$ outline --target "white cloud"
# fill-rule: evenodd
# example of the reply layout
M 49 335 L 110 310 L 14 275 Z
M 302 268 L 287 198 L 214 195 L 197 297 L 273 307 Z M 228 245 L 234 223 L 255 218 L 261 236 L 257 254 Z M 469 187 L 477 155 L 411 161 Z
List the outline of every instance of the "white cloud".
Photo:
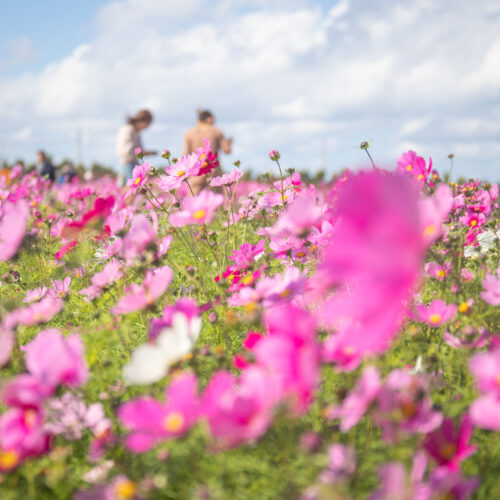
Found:
M 181 150 L 183 130 L 192 123 L 196 107 L 213 108 L 222 128 L 235 137 L 233 158 L 261 169 L 268 168 L 267 150 L 281 147 L 286 164 L 320 166 L 322 145 L 326 139 L 336 155 L 328 161 L 330 168 L 365 162 L 356 146 L 363 140 L 372 138 L 374 151 L 382 162 L 391 162 L 405 148 L 412 146 L 425 156 L 432 156 L 439 163 L 452 149 L 464 158 L 459 168 L 467 169 L 467 161 L 482 167 L 481 175 L 495 177 L 500 161 L 493 154 L 500 114 L 496 101 L 500 88 L 500 40 L 497 29 L 500 12 L 496 0 L 457 0 L 451 9 L 446 0 L 416 0 L 409 6 L 395 1 L 381 0 L 367 9 L 363 0 L 342 0 L 326 10 L 313 0 L 273 1 L 186 0 L 181 3 L 170 0 L 125 0 L 105 5 L 96 16 L 94 38 L 38 72 L 23 74 L 0 82 L 0 113 L 10 122 L 1 129 L 4 134 L 30 129 L 34 132 L 25 138 L 30 147 L 42 146 L 60 156 L 74 154 L 77 129 L 83 129 L 85 161 L 114 162 L 114 134 L 126 115 L 144 106 L 152 108 L 156 120 L 143 136 L 146 146 Z M 12 158 L 27 150 L 18 141 L 4 147 Z M 45 144 L 34 145 L 34 136 Z

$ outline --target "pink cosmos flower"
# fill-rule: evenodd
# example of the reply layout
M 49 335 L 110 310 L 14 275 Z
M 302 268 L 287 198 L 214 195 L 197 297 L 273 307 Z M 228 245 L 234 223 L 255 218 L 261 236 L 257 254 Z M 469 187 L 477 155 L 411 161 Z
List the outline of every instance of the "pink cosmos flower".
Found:
M 107 485 L 97 485 L 89 490 L 76 492 L 73 500 L 140 500 L 135 483 L 130 480 L 127 476 L 121 475 L 116 477 Z
M 136 165 L 133 170 L 132 175 L 132 179 L 128 180 L 127 184 L 130 188 L 129 193 L 134 193 L 142 186 L 146 183 L 148 176 L 148 172 L 150 168 L 150 164 L 146 161 L 141 165 Z
M 4 328 L 0 324 L 0 368 L 9 360 L 10 354 L 12 349 L 14 345 L 14 335 L 12 331 Z
M 483 291 L 479 294 L 484 301 L 493 306 L 497 306 L 500 305 L 500 266 L 496 272 L 496 277 L 492 274 L 488 274 L 487 273 L 482 283 Z
M 427 168 L 424 158 L 418 156 L 415 152 L 410 150 L 402 155 L 397 161 L 397 172 L 411 176 L 416 183 L 422 186 L 426 183 L 428 176 L 432 169 L 432 159 L 429 159 L 429 165 Z
M 43 410 L 31 408 L 26 409 L 22 408 L 10 408 L 0 416 L 0 471 L 6 471 L 18 466 L 24 458 L 41 454 L 47 451 L 49 447 L 49 435 L 43 431 Z
M 53 297 L 62 298 L 68 293 L 71 282 L 71 276 L 67 276 L 62 280 L 54 280 L 52 283 L 52 288 L 48 289 L 48 294 Z
M 215 177 L 210 181 L 210 186 L 214 187 L 219 186 L 230 185 L 236 182 L 240 179 L 244 172 L 238 168 L 234 168 L 228 173 L 221 176 Z
M 279 389 L 275 384 L 274 379 L 269 377 L 265 370 L 254 366 L 250 366 L 244 370 L 238 381 L 230 373 L 223 371 L 217 372 L 212 378 L 205 390 L 202 400 L 202 409 L 204 416 L 207 420 L 211 433 L 219 447 L 226 448 L 234 447 L 240 443 L 255 440 L 265 432 L 270 424 L 274 405 L 279 399 Z
M 456 315 L 457 307 L 454 303 L 449 305 L 444 301 L 440 299 L 435 299 L 428 306 L 421 304 L 416 307 L 416 316 L 419 321 L 426 322 L 432 327 L 438 327 L 452 319 Z
M 152 448 L 161 441 L 182 436 L 197 422 L 199 415 L 199 404 L 197 392 L 198 381 L 194 374 L 183 374 L 174 379 L 166 389 L 166 402 L 162 404 L 148 396 L 138 398 L 125 403 L 118 409 L 118 417 L 121 423 L 132 432 L 126 437 L 126 444 L 128 448 L 137 453 L 142 453 Z
M 475 274 L 471 271 L 465 268 L 462 268 L 461 273 L 461 277 L 467 282 L 471 281 L 475 276 Z
M 85 289 L 80 290 L 79 294 L 85 295 L 87 298 L 92 299 L 96 298 L 104 288 L 109 286 L 122 277 L 123 273 L 123 266 L 119 261 L 113 260 L 106 265 L 101 272 L 96 273 L 91 279 L 91 285 Z
M 423 198 L 418 201 L 418 206 L 421 234 L 424 241 L 428 246 L 440 237 L 442 233 L 442 223 L 447 219 L 453 204 L 453 198 L 451 190 L 446 184 L 439 184 L 433 197 L 427 197 Z
M 47 411 L 46 422 L 44 425 L 44 430 L 53 435 L 63 435 L 65 439 L 72 440 L 81 439 L 85 430 L 90 429 L 92 430 L 97 429 L 100 434 L 104 428 L 108 429 L 111 425 L 111 421 L 105 418 L 101 403 L 94 403 L 89 406 L 86 405 L 82 399 L 67 391 L 61 398 L 54 398 L 49 400 L 45 406 Z
M 49 321 L 51 319 L 63 309 L 63 301 L 60 299 L 47 296 L 35 303 L 27 307 L 14 310 L 7 314 L 3 323 L 6 328 L 11 329 L 18 325 L 23 324 L 29 326 Z
M 169 219 L 171 224 L 175 227 L 182 227 L 187 225 L 198 224 L 198 225 L 210 223 L 214 217 L 216 209 L 223 203 L 224 199 L 222 195 L 213 193 L 212 191 L 206 190 L 202 190 L 197 196 L 184 198 L 181 203 L 181 211 L 171 214 Z
M 10 259 L 17 251 L 25 235 L 28 220 L 30 213 L 27 203 L 23 200 L 20 200 L 15 203 L 5 202 L 0 206 L 0 262 Z
M 269 330 L 269 335 L 263 337 L 252 347 L 252 352 L 258 365 L 269 371 L 269 377 L 275 378 L 283 398 L 287 398 L 291 402 L 293 410 L 299 413 L 305 411 L 313 399 L 315 391 L 319 381 L 320 350 L 315 338 L 316 326 L 313 317 L 306 312 L 289 304 L 268 310 L 266 315 L 265 322 Z
M 456 428 L 452 419 L 447 417 L 442 423 L 441 427 L 428 434 L 423 444 L 423 446 L 439 466 L 445 466 L 452 470 L 459 470 L 461 462 L 467 458 L 475 452 L 478 447 L 469 445 L 470 438 L 472 433 L 472 427 L 470 418 L 466 413 L 462 418 L 459 428 Z
M 201 167 L 200 159 L 196 153 L 191 153 L 193 154 L 183 156 L 175 163 L 167 166 L 166 169 L 167 176 L 163 176 L 158 183 L 159 187 L 164 191 L 168 191 L 172 189 L 177 189 L 181 186 L 183 181 L 189 177 L 198 175 Z
M 247 243 L 242 244 L 238 250 L 233 250 L 233 251 L 229 258 L 233 261 L 238 269 L 244 269 L 250 267 L 257 258 L 262 255 L 265 249 L 265 240 L 261 239 L 256 245 L 254 245 Z
M 442 414 L 432 408 L 432 402 L 428 392 L 428 381 L 424 376 L 415 374 L 413 375 L 403 370 L 393 370 L 389 374 L 377 397 L 376 407 L 373 411 L 373 420 L 382 428 L 383 438 L 390 442 L 394 441 L 399 433 L 429 433 L 438 427 L 442 421 Z
M 468 226 L 472 228 L 478 228 L 480 227 L 486 222 L 486 218 L 484 214 L 480 213 L 470 213 L 470 212 L 460 218 L 460 222 L 465 226 Z
M 312 228 L 320 223 L 323 213 L 323 209 L 318 204 L 314 195 L 306 194 L 293 198 L 293 200 L 287 206 L 285 213 L 281 216 L 271 230 L 272 235 L 279 235 L 286 233 L 304 237 Z
M 37 288 L 32 290 L 28 290 L 27 289 L 25 298 L 23 300 L 24 303 L 29 303 L 41 300 L 46 294 L 47 292 L 47 287 L 39 287 Z
M 319 312 L 321 320 L 337 330 L 325 343 L 325 359 L 351 369 L 357 366 L 361 357 L 382 352 L 387 349 L 390 341 L 396 333 L 406 313 L 406 305 L 419 276 L 424 253 L 424 247 L 420 233 L 415 190 L 405 177 L 373 171 L 350 176 L 338 191 L 337 213 L 338 219 L 331 235 L 331 242 L 324 254 L 324 261 L 319 265 L 316 274 L 310 279 L 311 301 L 322 302 Z
M 36 338 L 24 347 L 26 367 L 32 376 L 44 387 L 51 391 L 61 384 L 73 386 L 79 386 L 85 383 L 88 377 L 88 373 L 84 355 L 83 345 L 79 334 L 73 334 L 65 339 L 56 329 L 47 329 L 39 332 Z
M 430 486 L 432 494 L 431 499 L 438 498 L 458 500 L 468 500 L 477 488 L 479 484 L 479 478 L 475 477 L 469 478 L 464 478 L 459 471 L 449 469 L 445 467 L 439 467 L 431 473 L 430 482 Z
M 368 366 L 364 370 L 361 376 L 357 381 L 355 386 L 344 400 L 340 406 L 331 409 L 328 413 L 329 418 L 335 419 L 341 418 L 340 431 L 346 432 L 359 422 L 377 396 L 382 385 L 379 373 L 374 367 Z
M 380 488 L 373 494 L 367 500 L 430 500 L 433 491 L 430 486 L 424 482 L 424 477 L 427 466 L 427 460 L 424 452 L 420 451 L 414 455 L 412 469 L 409 477 L 403 464 L 396 462 L 391 462 L 383 464 L 379 470 L 379 478 Z
M 134 283 L 126 288 L 124 295 L 111 310 L 112 314 L 125 314 L 142 309 L 154 303 L 158 298 L 162 296 L 167 289 L 173 277 L 172 270 L 167 266 L 152 270 L 148 270 L 142 285 Z
M 461 349 L 465 348 L 472 349 L 476 349 L 485 346 L 491 335 L 489 331 L 481 327 L 477 329 L 477 330 L 471 327 L 465 327 L 464 330 L 453 335 L 448 332 L 444 332 L 443 335 L 446 344 L 456 349 Z
M 129 231 L 127 233 L 123 239 L 123 244 L 121 250 L 121 254 L 127 259 L 134 259 L 142 255 L 146 249 L 157 237 L 157 219 L 153 212 L 150 212 L 153 219 L 153 226 L 146 215 L 142 214 L 138 214 L 133 217 Z
M 439 281 L 443 281 L 445 277 L 449 274 L 451 267 L 451 263 L 447 261 L 442 266 L 435 262 L 429 262 L 425 264 L 424 268 L 426 273 L 430 276 L 435 278 Z
M 356 453 L 353 446 L 346 446 L 336 443 L 328 447 L 328 465 L 326 470 L 321 473 L 320 480 L 324 483 L 336 483 L 347 480 L 356 471 Z

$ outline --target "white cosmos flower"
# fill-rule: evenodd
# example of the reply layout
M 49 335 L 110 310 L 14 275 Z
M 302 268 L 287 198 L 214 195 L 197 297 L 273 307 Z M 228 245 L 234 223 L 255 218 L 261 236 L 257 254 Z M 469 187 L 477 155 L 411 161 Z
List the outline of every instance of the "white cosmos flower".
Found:
M 488 230 L 477 235 L 478 246 L 472 246 L 472 245 L 465 247 L 464 254 L 465 257 L 469 257 L 476 256 L 480 254 L 484 254 L 496 246 L 495 240 L 500 238 L 500 231 L 495 234 L 492 230 Z
M 190 320 L 183 314 L 178 312 L 173 315 L 171 326 L 162 330 L 153 344 L 144 344 L 140 346 L 132 353 L 130 363 L 123 368 L 123 377 L 129 384 L 138 385 L 147 385 L 158 381 L 167 375 L 170 366 L 191 352 L 200 334 L 202 319 L 198 316 Z

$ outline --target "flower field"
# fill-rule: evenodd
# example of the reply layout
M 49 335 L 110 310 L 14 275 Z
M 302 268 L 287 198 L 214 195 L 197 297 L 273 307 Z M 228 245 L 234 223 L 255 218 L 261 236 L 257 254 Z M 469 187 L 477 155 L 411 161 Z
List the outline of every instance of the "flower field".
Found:
M 253 181 L 244 180 L 238 167 L 221 176 L 216 158 L 201 150 L 177 160 L 164 151 L 168 166 L 160 169 L 139 158 L 132 178 L 123 189 L 111 177 L 52 186 L 49 181 L 15 167 L 0 182 L 0 496 L 1 500 L 241 499 L 491 500 L 500 498 L 500 217 L 497 186 L 477 180 L 459 184 L 443 182 L 431 163 L 409 150 L 391 168 L 348 172 L 329 183 L 306 185 L 296 171 L 284 170 L 279 152 L 270 151 L 272 173 Z M 211 186 L 192 196 L 189 178 L 205 174 Z

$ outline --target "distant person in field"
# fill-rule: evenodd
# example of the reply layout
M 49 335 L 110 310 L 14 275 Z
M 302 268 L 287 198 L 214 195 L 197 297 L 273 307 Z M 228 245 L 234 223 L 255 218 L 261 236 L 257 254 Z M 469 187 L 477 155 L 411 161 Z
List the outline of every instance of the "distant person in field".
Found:
M 136 113 L 133 117 L 129 117 L 126 122 L 119 130 L 116 139 L 116 152 L 122 166 L 125 182 L 132 178 L 133 168 L 137 165 L 136 154 L 137 147 L 141 149 L 144 156 L 153 155 L 158 153 L 155 151 L 144 151 L 140 135 L 140 132 L 148 127 L 152 123 L 153 117 L 149 110 L 143 109 Z
M 48 177 L 52 183 L 55 179 L 55 168 L 52 164 L 48 159 L 44 151 L 40 149 L 37 153 L 36 172 L 42 177 Z
M 218 154 L 220 150 L 227 154 L 231 153 L 232 145 L 232 138 L 226 138 L 220 129 L 214 125 L 214 116 L 209 110 L 200 110 L 198 113 L 198 120 L 196 126 L 186 132 L 184 139 L 184 148 L 183 153 L 184 155 L 196 152 L 197 148 L 203 148 L 205 145 L 204 140 L 209 139 L 212 153 Z M 203 175 L 191 178 L 188 181 L 194 194 L 198 194 L 201 190 L 207 186 L 210 174 Z
M 61 172 L 59 177 L 58 182 L 59 185 L 63 184 L 67 182 L 71 182 L 76 175 L 77 177 L 77 173 L 72 163 L 68 161 L 66 162 L 65 162 L 61 168 Z

